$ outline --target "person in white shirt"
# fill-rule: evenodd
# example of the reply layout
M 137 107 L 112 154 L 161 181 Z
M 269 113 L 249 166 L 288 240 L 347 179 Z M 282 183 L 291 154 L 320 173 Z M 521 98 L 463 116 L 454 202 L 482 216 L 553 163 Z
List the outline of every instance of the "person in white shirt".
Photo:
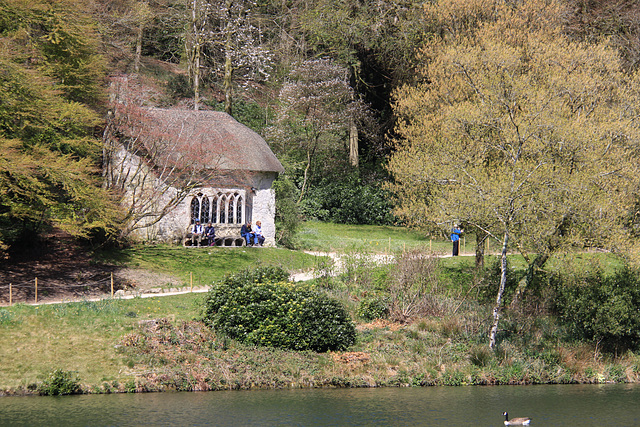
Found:
M 204 234 L 204 229 L 199 220 L 196 220 L 196 222 L 193 227 L 192 230 L 191 236 L 192 242 L 192 246 L 196 246 L 196 241 L 198 246 L 201 246 L 202 239 Z
M 265 240 L 261 226 L 261 221 L 256 221 L 256 226 L 254 230 L 253 230 L 255 234 L 255 244 L 262 247 Z

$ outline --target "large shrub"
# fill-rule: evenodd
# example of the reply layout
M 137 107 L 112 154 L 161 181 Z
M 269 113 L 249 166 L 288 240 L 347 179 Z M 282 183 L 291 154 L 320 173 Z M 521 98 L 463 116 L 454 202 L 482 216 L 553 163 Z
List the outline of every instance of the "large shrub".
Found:
M 205 322 L 218 331 L 234 339 L 251 344 L 296 350 L 311 350 L 321 352 L 332 350 L 344 350 L 354 343 L 356 334 L 354 325 L 347 312 L 341 304 L 325 295 L 289 282 L 274 282 L 270 280 L 278 275 L 258 273 L 244 272 L 227 278 L 212 287 L 205 300 Z
M 640 277 L 637 271 L 626 268 L 611 275 L 605 275 L 602 271 L 591 272 L 579 275 L 565 275 L 562 280 L 557 286 L 556 308 L 560 315 L 561 320 L 575 337 L 596 342 L 605 350 L 637 349 L 640 343 Z
M 310 188 L 303 202 L 303 209 L 305 216 L 319 220 L 345 224 L 356 224 L 389 225 L 394 223 L 395 219 L 391 211 L 392 207 L 390 196 L 375 182 L 367 182 L 354 174 L 340 177 L 333 176 Z

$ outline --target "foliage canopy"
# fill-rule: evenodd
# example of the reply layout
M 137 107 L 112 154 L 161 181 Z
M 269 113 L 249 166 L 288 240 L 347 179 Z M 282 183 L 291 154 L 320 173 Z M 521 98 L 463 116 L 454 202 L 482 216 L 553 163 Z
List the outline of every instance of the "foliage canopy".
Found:
M 397 128 L 396 151 L 390 158 L 389 168 L 395 180 L 391 187 L 399 202 L 398 214 L 414 225 L 437 227 L 443 223 L 460 222 L 492 236 L 503 244 L 502 283 L 493 314 L 496 328 L 506 271 L 507 249 L 515 247 L 526 256 L 529 251 L 542 256 L 569 244 L 615 248 L 627 240 L 622 216 L 631 208 L 633 191 L 637 190 L 638 100 L 640 84 L 637 74 L 626 74 L 621 68 L 617 53 L 603 44 L 585 45 L 564 37 L 561 17 L 566 12 L 557 1 L 528 0 L 514 4 L 488 2 L 494 7 L 487 9 L 486 0 L 476 0 L 470 5 L 450 0 L 426 9 L 434 20 L 455 18 L 443 34 L 426 44 L 422 50 L 424 83 L 397 90 L 395 110 L 401 120 Z
M 99 120 L 93 108 L 101 95 L 102 60 L 96 52 L 95 36 L 85 5 L 71 0 L 59 2 L 7 0 L 0 5 L 0 133 L 0 254 L 18 239 L 28 243 L 48 226 L 55 225 L 74 235 L 81 236 L 110 235 L 116 226 L 118 214 L 108 194 L 101 187 L 99 176 L 100 145 L 92 133 Z

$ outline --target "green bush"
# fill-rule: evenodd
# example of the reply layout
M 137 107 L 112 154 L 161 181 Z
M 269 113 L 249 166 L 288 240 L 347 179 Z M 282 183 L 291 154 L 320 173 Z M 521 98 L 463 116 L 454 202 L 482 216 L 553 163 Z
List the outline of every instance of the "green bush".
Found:
M 303 202 L 302 208 L 305 216 L 323 221 L 348 224 L 392 225 L 395 220 L 392 211 L 391 199 L 384 189 L 376 182 L 367 182 L 355 174 L 337 177 L 333 176 L 310 188 Z
M 38 392 L 42 395 L 47 395 L 51 396 L 56 395 L 63 395 L 78 394 L 82 392 L 79 380 L 75 374 L 71 372 L 57 369 L 52 371 L 38 388 Z
M 609 276 L 605 276 L 603 272 L 599 271 L 587 273 L 580 275 L 565 275 L 562 281 L 557 286 L 556 309 L 560 315 L 561 320 L 576 338 L 598 342 L 604 350 L 609 351 L 631 349 L 637 349 L 640 344 L 640 284 L 639 272 L 624 268 Z
M 361 300 L 358 305 L 356 312 L 357 315 L 364 320 L 369 321 L 377 319 L 386 319 L 389 315 L 389 305 L 388 298 L 378 295 L 372 295 L 374 296 L 369 296 Z
M 255 279 L 256 275 L 246 271 L 240 274 L 228 277 L 213 287 L 205 299 L 205 322 L 219 332 L 244 343 L 296 350 L 311 350 L 321 352 L 332 350 L 344 350 L 355 342 L 355 327 L 344 307 L 338 302 L 325 295 L 288 282 L 274 282 L 269 280 L 270 275 L 259 275 L 260 279 Z

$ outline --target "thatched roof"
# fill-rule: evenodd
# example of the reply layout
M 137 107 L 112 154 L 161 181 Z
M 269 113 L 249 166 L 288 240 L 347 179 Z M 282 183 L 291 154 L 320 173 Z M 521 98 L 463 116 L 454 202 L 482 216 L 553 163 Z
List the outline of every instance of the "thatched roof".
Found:
M 194 154 L 202 151 L 210 154 L 209 156 L 197 155 L 203 162 L 202 167 L 221 170 L 242 171 L 275 172 L 282 173 L 284 168 L 261 136 L 246 126 L 240 123 L 224 112 L 150 108 L 146 110 L 150 118 L 156 126 L 161 127 L 163 132 L 174 140 L 181 150 L 189 150 Z

